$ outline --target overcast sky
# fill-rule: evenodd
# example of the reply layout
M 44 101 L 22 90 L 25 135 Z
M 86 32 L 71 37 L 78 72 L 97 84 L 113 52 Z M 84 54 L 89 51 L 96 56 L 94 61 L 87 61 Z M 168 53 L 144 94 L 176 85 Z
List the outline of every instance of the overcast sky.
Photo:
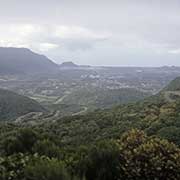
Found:
M 79 64 L 101 65 L 136 66 L 147 66 L 180 65 L 180 0 L 0 0 L 0 46 L 27 47 L 39 53 L 44 54 L 56 62 L 60 63 L 64 61 L 72 61 Z

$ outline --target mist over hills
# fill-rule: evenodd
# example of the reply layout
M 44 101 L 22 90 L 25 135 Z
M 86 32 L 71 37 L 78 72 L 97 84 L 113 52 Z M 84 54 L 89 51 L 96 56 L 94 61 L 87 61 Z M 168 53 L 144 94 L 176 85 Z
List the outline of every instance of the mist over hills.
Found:
M 147 1 L 129 0 L 96 0 L 73 0 L 66 1 L 62 0 L 0 0 L 0 149 L 0 180 L 180 180 L 180 0 L 151 0 Z
M 0 47 L 0 74 L 24 74 L 43 73 L 50 73 L 55 71 L 58 69 L 58 65 L 56 64 L 46 57 L 46 56 L 35 53 L 28 49 L 24 48 L 8 48 Z
M 16 61 L 24 64 L 32 63 L 28 71 L 27 76 L 24 76 L 25 72 L 18 72 L 23 67 L 19 65 L 16 70 L 10 63 L 11 71 L 7 68 L 8 72 L 20 73 L 23 76 L 10 76 L 2 75 L 0 79 L 0 87 L 13 90 L 23 95 L 6 90 L 0 90 L 0 159 L 6 158 L 9 162 L 1 164 L 4 160 L 0 162 L 0 166 L 9 172 L 9 163 L 15 170 L 17 163 L 17 175 L 19 172 L 19 163 L 23 162 L 23 168 L 29 167 L 29 165 L 24 165 L 25 159 L 34 162 L 34 158 L 47 158 L 49 163 L 53 158 L 53 165 L 45 167 L 45 171 L 37 179 L 41 179 L 46 170 L 49 173 L 49 168 L 54 167 L 54 162 L 63 162 L 73 173 L 77 166 L 83 172 L 87 162 L 94 162 L 94 157 L 98 160 L 91 166 L 93 167 L 101 161 L 111 164 L 111 158 L 122 166 L 122 162 L 119 157 L 124 157 L 130 152 L 128 148 L 135 146 L 140 146 L 141 150 L 138 157 L 138 161 L 134 161 L 133 155 L 128 157 L 124 167 L 127 167 L 127 163 L 141 162 L 149 170 L 145 161 L 150 159 L 150 164 L 155 169 L 159 166 L 159 162 L 163 161 L 161 167 L 169 161 L 171 165 L 172 155 L 171 151 L 172 147 L 180 146 L 180 125 L 179 121 L 180 115 L 180 78 L 176 78 L 167 85 L 168 81 L 178 76 L 180 71 L 176 68 L 171 69 L 167 68 L 102 68 L 87 68 L 82 69 L 71 62 L 66 62 L 62 64 L 62 69 L 58 64 L 59 72 L 56 74 L 51 74 L 30 76 L 28 74 L 39 73 L 32 68 L 36 66 L 43 67 L 41 64 L 37 64 L 34 58 L 27 60 L 27 55 L 18 57 L 23 61 Z M 124 142 L 126 154 L 121 156 L 121 151 L 117 151 L 115 147 L 118 143 L 122 143 L 116 147 L 121 148 Z M 40 59 L 41 56 L 34 54 L 30 51 L 31 55 L 35 56 L 44 64 L 44 56 Z M 48 71 L 54 72 L 55 66 L 45 58 L 47 63 L 53 68 Z M 105 174 L 112 169 L 116 169 L 117 165 L 113 168 L 107 166 L 106 171 L 102 168 Z M 158 160 L 155 166 L 151 161 L 154 157 Z M 55 170 L 51 171 L 53 175 L 60 170 L 55 167 Z M 169 160 L 163 158 L 170 152 Z M 125 141 L 120 142 L 119 138 L 125 137 Z M 127 137 L 123 135 L 131 130 L 131 132 Z M 145 140 L 141 133 L 147 133 Z M 156 158 L 158 150 L 160 161 Z M 179 162 L 175 156 L 174 164 Z M 146 145 L 141 144 L 141 138 Z M 15 158 L 20 155 L 23 159 Z M 146 149 L 147 154 L 142 156 Z M 95 170 L 100 171 L 97 165 Z M 126 147 L 126 141 L 130 144 Z M 130 165 L 130 173 L 133 167 Z M 142 179 L 144 179 L 144 173 L 142 173 Z M 23 176 L 26 171 L 22 170 Z M 114 157 L 116 151 L 119 153 Z M 136 153 L 133 148 L 132 153 Z M 39 168 L 43 167 L 41 163 Z M 94 152 L 98 152 L 94 156 Z M 126 168 L 122 171 L 126 172 Z M 139 177 L 139 169 L 137 173 Z M 91 149 L 92 147 L 98 150 Z M 157 93 L 152 96 L 149 95 Z

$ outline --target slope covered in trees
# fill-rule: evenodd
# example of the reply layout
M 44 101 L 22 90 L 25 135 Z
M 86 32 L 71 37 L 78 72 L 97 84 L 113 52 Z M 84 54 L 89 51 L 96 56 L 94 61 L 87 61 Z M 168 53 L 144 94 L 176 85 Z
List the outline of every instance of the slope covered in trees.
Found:
M 136 179 L 140 180 L 149 179 L 157 179 L 180 180 L 180 132 L 180 125 L 179 121 L 180 115 L 180 101 L 176 99 L 172 101 L 167 101 L 164 90 L 157 95 L 135 103 L 120 106 L 104 110 L 100 110 L 84 115 L 73 116 L 61 118 L 56 121 L 43 121 L 43 118 L 38 124 L 20 123 L 1 123 L 0 136 L 0 179 L 4 180 L 8 179 L 17 180 L 37 180 L 43 177 L 47 180 L 54 180 L 58 179 L 67 180 L 71 179 L 102 180 L 129 180 Z
M 145 99 L 145 100 L 125 105 L 121 105 L 110 109 L 101 110 L 97 110 L 94 112 L 83 115 L 73 116 L 61 118 L 53 123 L 49 122 L 43 124 L 43 127 L 48 131 L 49 127 L 55 131 L 61 138 L 62 143 L 66 145 L 78 145 L 105 139 L 115 138 L 124 132 L 132 128 L 137 128 L 145 131 L 149 135 L 156 135 L 167 139 L 179 145 L 180 145 L 180 125 L 179 121 L 180 115 L 180 102 L 178 98 L 173 99 L 173 101 L 167 100 L 166 94 L 164 90 L 156 95 Z
M 13 120 L 14 120 L 18 117 L 26 114 L 32 112 L 44 112 L 46 111 L 40 104 L 33 100 L 27 97 L 19 95 L 15 93 L 8 90 L 0 89 L 0 121 Z
M 180 77 L 178 77 L 172 81 L 171 82 L 170 84 L 163 89 L 163 91 L 180 91 Z
M 78 105 L 87 107 L 88 109 L 107 108 L 121 104 L 126 104 L 130 102 L 135 102 L 143 99 L 146 97 L 150 96 L 150 93 L 146 93 L 132 88 L 127 88 L 115 89 L 109 90 L 111 89 L 95 88 L 82 88 L 74 91 L 68 95 L 63 99 L 61 103 L 64 104 L 76 104 Z

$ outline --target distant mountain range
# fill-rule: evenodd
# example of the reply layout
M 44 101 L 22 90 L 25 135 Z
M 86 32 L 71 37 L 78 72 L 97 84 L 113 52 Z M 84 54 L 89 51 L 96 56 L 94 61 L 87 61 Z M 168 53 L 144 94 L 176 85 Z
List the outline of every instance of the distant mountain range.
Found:
M 49 59 L 43 55 L 42 55 L 35 53 L 28 49 L 24 48 L 4 48 L 0 47 L 0 74 L 25 74 L 44 73 L 50 73 L 55 71 L 58 69 L 58 65 L 53 62 Z
M 71 61 L 66 61 L 68 62 L 63 62 L 63 63 L 59 65 L 60 69 L 85 69 L 83 68 L 87 69 L 85 68 L 91 68 L 91 66 L 87 65 L 78 65 L 74 63 Z
M 0 89 L 0 121 L 13 120 L 14 120 L 18 117 L 26 114 L 32 112 L 46 112 L 45 108 L 44 108 L 37 102 L 36 101 L 24 96 L 20 95 L 8 90 Z
M 80 67 L 74 63 L 70 61 L 67 62 L 64 62 L 58 66 L 60 66 L 60 68 L 75 68 Z

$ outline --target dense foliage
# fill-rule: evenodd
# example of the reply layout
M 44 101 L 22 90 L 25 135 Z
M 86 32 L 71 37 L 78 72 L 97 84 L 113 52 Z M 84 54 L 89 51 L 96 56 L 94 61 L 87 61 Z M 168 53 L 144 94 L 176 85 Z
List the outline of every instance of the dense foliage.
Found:
M 95 112 L 77 116 L 67 117 L 61 118 L 53 123 L 49 122 L 39 125 L 42 129 L 42 131 L 57 135 L 61 138 L 61 142 L 65 145 L 77 145 L 84 144 L 96 141 L 101 140 L 116 138 L 123 133 L 132 128 L 137 128 L 145 131 L 149 135 L 158 135 L 158 136 L 169 140 L 173 142 L 178 145 L 180 145 L 179 138 L 180 140 L 180 125 L 179 121 L 180 117 L 180 101 L 172 102 L 167 102 L 163 99 L 161 99 L 162 94 L 157 97 L 154 97 L 150 99 L 132 104 L 118 106 L 111 109 L 101 110 L 96 110 Z
M 32 130 L 25 128 L 21 129 L 17 128 L 14 128 L 10 130 L 6 137 L 1 143 L 0 172 L 0 179 L 5 180 L 9 179 L 16 180 L 36 180 L 40 179 L 51 180 L 59 180 L 80 179 L 93 180 L 91 179 L 101 180 L 142 179 L 171 179 L 175 180 L 180 178 L 180 149 L 174 144 L 156 137 L 149 137 L 142 131 L 134 129 L 125 133 L 117 139 L 97 142 L 90 145 L 82 145 L 78 147 L 74 147 L 62 146 L 60 139 L 57 137 L 52 139 L 51 134 L 44 134 L 36 130 Z M 16 142 L 11 145 L 8 143 L 10 138 Z M 10 147 L 11 151 L 5 151 Z

